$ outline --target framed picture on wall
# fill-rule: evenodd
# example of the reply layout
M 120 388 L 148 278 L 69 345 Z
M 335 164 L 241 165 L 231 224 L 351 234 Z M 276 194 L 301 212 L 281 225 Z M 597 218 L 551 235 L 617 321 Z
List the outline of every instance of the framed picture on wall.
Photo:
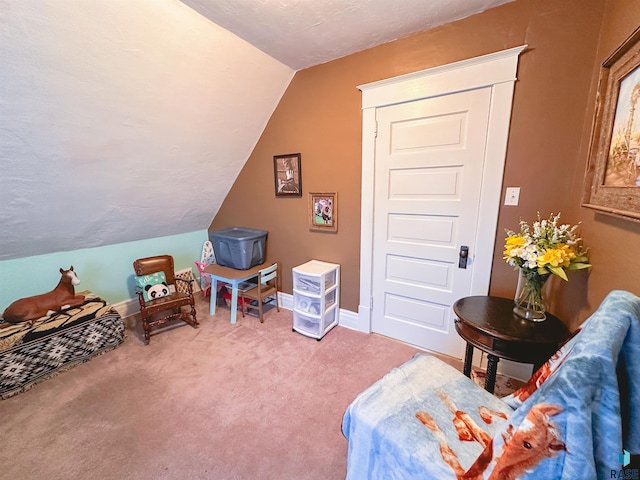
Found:
M 296 154 L 276 155 L 274 158 L 275 196 L 302 196 L 301 171 L 301 153 L 294 153 Z
M 605 60 L 601 68 L 596 108 L 589 155 L 589 162 L 585 179 L 585 192 L 583 206 L 591 208 L 610 214 L 640 221 L 640 27 Z
M 309 193 L 309 216 L 310 230 L 317 231 L 337 232 L 337 193 Z

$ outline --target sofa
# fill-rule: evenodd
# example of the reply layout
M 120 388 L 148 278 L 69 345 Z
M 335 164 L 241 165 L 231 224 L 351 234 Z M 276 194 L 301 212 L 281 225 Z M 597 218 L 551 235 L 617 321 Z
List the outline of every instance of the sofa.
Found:
M 392 371 L 357 396 L 343 415 L 342 431 L 348 442 L 347 479 L 558 479 L 635 478 L 639 472 L 628 467 L 629 459 L 640 453 L 640 299 L 628 291 L 612 291 L 580 328 L 531 378 L 522 388 L 502 399 L 491 395 L 457 370 L 434 357 L 420 354 Z
M 123 342 L 125 335 L 124 321 L 112 305 L 89 291 L 80 292 L 85 298 L 83 304 L 39 318 L 31 325 L 25 323 L 0 325 L 0 399 L 5 399 L 25 391 L 38 383 L 117 347 Z

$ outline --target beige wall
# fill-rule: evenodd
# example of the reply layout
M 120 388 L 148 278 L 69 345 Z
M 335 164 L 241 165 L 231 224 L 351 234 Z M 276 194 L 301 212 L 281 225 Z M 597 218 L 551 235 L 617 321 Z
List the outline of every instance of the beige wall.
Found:
M 210 228 L 215 229 L 241 225 L 269 230 L 268 256 L 283 263 L 283 292 L 292 293 L 291 268 L 313 258 L 342 264 L 342 308 L 357 312 L 359 290 L 361 145 L 361 97 L 359 85 L 528 43 L 529 48 L 520 58 L 503 186 L 521 186 L 520 206 L 501 207 L 492 275 L 491 294 L 511 296 L 515 289 L 516 273 L 503 262 L 501 254 L 505 228 L 517 229 L 520 218 L 533 220 L 538 210 L 544 215 L 562 210 L 564 222 L 584 222 L 583 233 L 595 266 L 590 275 L 577 271 L 568 285 L 556 285 L 552 310 L 573 325 L 586 316 L 613 286 L 638 291 L 633 280 L 639 261 L 635 258 L 615 259 L 613 238 L 625 239 L 627 245 L 638 244 L 638 225 L 597 215 L 579 206 L 594 104 L 596 63 L 633 30 L 631 18 L 638 18 L 638 6 L 634 1 L 634 16 L 624 11 L 625 0 L 519 0 L 484 13 L 297 73 Z M 302 153 L 303 198 L 283 198 L 274 196 L 273 154 Z M 339 215 L 337 235 L 308 231 L 308 192 L 334 192 L 338 192 Z M 600 47 L 598 41 L 601 24 L 604 32 Z
M 564 302 L 571 305 L 580 305 L 582 312 L 581 319 L 598 306 L 607 293 L 614 289 L 624 289 L 640 295 L 640 258 L 634 253 L 640 246 L 640 223 L 613 217 L 580 206 L 583 193 L 583 175 L 586 170 L 599 74 L 601 64 L 640 24 L 640 2 L 624 0 L 607 0 L 591 82 L 589 93 L 585 100 L 586 110 L 579 151 L 576 162 L 576 173 L 572 190 L 571 205 L 576 217 L 582 221 L 582 236 L 591 248 L 590 260 L 594 267 L 584 284 L 587 294 L 576 290 L 568 291 Z

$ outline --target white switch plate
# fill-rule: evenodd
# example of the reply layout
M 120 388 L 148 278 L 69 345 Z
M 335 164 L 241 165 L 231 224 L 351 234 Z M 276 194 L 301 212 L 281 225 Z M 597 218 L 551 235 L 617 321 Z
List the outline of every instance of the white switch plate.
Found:
M 504 205 L 509 206 L 517 206 L 519 201 L 520 187 L 508 187 L 506 189 L 505 200 Z

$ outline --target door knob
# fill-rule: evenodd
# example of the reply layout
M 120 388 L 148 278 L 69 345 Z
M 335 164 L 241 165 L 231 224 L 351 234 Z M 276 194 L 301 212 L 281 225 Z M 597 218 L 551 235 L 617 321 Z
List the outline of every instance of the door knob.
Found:
M 467 267 L 467 263 L 469 250 L 468 246 L 462 246 L 460 247 L 459 256 L 459 263 L 458 267 L 464 269 L 468 268 Z

